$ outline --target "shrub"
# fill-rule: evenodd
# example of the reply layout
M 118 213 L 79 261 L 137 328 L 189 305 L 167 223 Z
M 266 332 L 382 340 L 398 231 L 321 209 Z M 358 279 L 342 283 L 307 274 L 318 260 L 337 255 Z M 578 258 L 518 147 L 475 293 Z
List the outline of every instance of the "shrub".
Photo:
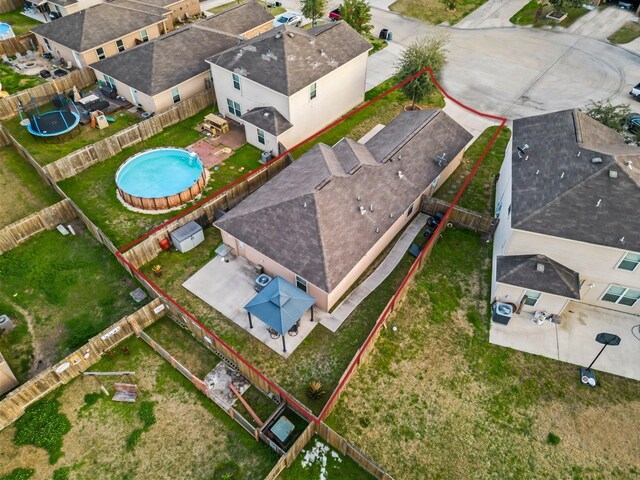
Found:
M 63 468 L 56 469 L 53 473 L 53 480 L 69 480 L 69 475 L 71 470 L 70 467 L 61 467 Z
M 8 474 L 1 477 L 0 476 L 0 480 L 26 480 L 33 476 L 35 472 L 34 469 L 28 468 L 17 468 Z
M 559 444 L 561 440 L 561 438 L 557 435 L 552 432 L 549 432 L 547 438 L 547 443 L 554 446 Z
M 214 471 L 213 480 L 240 480 L 240 467 L 235 463 L 230 461 L 228 462 L 224 462 L 216 466 Z
M 313 399 L 317 399 L 321 397 L 324 393 L 324 391 L 322 383 L 314 380 L 309 384 L 308 391 L 308 396 Z
M 25 414 L 16 421 L 14 441 L 15 445 L 33 445 L 37 447 L 45 449 L 49 454 L 49 460 L 51 464 L 55 464 L 62 455 L 63 436 L 71 429 L 71 425 L 67 417 L 58 411 L 60 404 L 55 398 L 48 400 L 42 400 L 33 405 L 25 410 Z

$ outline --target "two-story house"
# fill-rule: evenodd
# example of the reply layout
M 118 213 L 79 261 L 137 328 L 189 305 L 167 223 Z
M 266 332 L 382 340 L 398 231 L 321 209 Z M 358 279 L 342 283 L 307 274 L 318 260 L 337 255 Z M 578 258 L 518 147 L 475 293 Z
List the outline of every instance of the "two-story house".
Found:
M 295 27 L 281 26 L 208 59 L 216 93 L 221 112 L 244 124 L 247 141 L 263 150 L 278 154 L 278 143 L 290 148 L 335 120 L 364 100 L 367 59 L 371 45 L 346 23 L 337 22 L 304 30 Z
M 261 5 L 252 1 L 228 9 L 218 14 L 180 28 L 168 34 L 118 55 L 90 65 L 99 81 L 109 85 L 135 105 L 138 105 L 147 112 L 161 111 L 180 101 L 191 97 L 212 86 L 210 70 L 206 60 L 210 56 L 232 48 L 243 39 L 252 37 L 272 28 L 273 16 Z
M 48 23 L 33 28 L 32 30 L 44 52 L 49 52 L 55 57 L 60 58 L 77 68 L 84 68 L 105 58 L 114 56 L 139 44 L 158 37 L 173 28 L 171 22 L 161 9 L 152 13 L 147 6 L 140 10 L 136 4 L 110 2 L 96 5 Z
M 494 240 L 492 295 L 494 301 L 511 304 L 516 313 L 506 324 L 492 322 L 491 337 L 492 342 L 586 366 L 596 352 L 593 338 L 600 330 L 626 336 L 621 345 L 606 355 L 631 355 L 631 348 L 636 347 L 636 356 L 640 351 L 640 342 L 629 335 L 633 325 L 640 323 L 640 148 L 625 144 L 621 135 L 597 122 L 578 110 L 568 110 L 515 120 L 513 126 L 513 136 L 497 182 L 496 215 L 500 220 Z M 603 369 L 634 378 L 640 378 L 640 368 L 612 360 L 610 367 L 605 360 Z M 588 351 L 580 352 L 582 343 Z

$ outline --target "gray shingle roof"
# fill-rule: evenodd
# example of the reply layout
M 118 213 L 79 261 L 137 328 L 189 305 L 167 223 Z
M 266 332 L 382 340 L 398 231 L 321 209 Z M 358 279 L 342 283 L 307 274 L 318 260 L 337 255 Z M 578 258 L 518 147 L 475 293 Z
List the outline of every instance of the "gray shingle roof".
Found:
M 344 22 L 338 22 L 322 29 L 302 30 L 294 27 L 284 26 L 273 29 L 245 42 L 230 50 L 211 57 L 207 61 L 225 68 L 282 94 L 289 95 L 295 93 L 372 48 L 370 44 Z
M 273 135 L 277 136 L 292 128 L 293 125 L 273 107 L 258 107 L 246 112 L 242 117 L 243 121 L 255 126 Z
M 640 200 L 640 148 L 625 145 L 621 136 L 575 109 L 514 120 L 512 150 L 512 227 L 573 240 L 631 250 L 640 251 L 640 216 L 637 211 Z M 525 154 L 529 158 L 518 158 L 517 146 L 530 145 Z M 611 178 L 608 171 L 615 171 L 618 178 Z M 592 158 L 601 158 L 601 163 L 593 163 Z M 628 169 L 627 162 L 631 162 L 632 168 Z
M 163 16 L 122 7 L 109 3 L 104 3 L 93 6 L 81 11 L 60 18 L 48 23 L 34 27 L 32 31 L 46 38 L 76 51 L 81 52 L 97 47 L 105 43 L 110 42 L 164 20 Z
M 442 171 L 433 159 L 444 152 L 452 159 L 473 137 L 443 112 L 434 110 L 426 112 L 403 112 L 364 145 L 344 138 L 333 147 L 318 144 L 221 218 L 216 225 L 327 292 L 335 288 L 338 284 L 365 254 Z M 385 151 L 399 150 L 392 162 L 381 163 L 376 157 L 376 149 L 384 145 Z M 411 131 L 412 135 L 394 137 L 386 133 L 390 132 Z M 417 126 L 416 117 L 422 118 L 422 122 Z M 360 214 L 361 205 L 367 211 Z M 402 170 L 402 179 L 397 173 Z
M 249 2 L 233 7 L 220 13 L 202 20 L 199 24 L 204 27 L 238 36 L 244 33 L 268 22 L 273 22 L 274 17 L 262 6 L 254 1 Z
M 567 298 L 580 299 L 580 279 L 578 273 L 544 255 L 516 255 L 512 256 L 497 256 L 497 282 L 513 285 L 540 292 L 553 294 Z M 543 271 L 538 271 L 539 265 L 542 266 Z
M 145 12 L 163 16 L 167 18 L 170 12 L 167 8 L 151 4 L 138 2 L 135 0 L 108 0 L 113 5 Z

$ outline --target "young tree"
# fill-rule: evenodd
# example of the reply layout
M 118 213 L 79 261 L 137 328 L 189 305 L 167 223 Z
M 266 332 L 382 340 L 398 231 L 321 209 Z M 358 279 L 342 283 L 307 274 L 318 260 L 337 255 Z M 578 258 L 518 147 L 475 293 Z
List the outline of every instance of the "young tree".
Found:
M 360 34 L 369 34 L 374 26 L 370 23 L 372 17 L 371 12 L 371 8 L 369 4 L 366 0 L 344 0 L 344 3 L 340 7 L 341 18 Z
M 592 118 L 612 129 L 621 132 L 623 129 L 626 122 L 626 117 L 631 112 L 629 104 L 623 104 L 613 105 L 608 101 L 600 101 L 596 102 L 592 101 L 587 107 L 585 113 Z
M 324 17 L 327 6 L 327 0 L 302 0 L 301 5 L 301 12 L 303 16 L 312 19 L 312 25 L 315 26 L 318 18 Z
M 407 48 L 396 65 L 395 80 L 400 82 L 413 75 L 421 71 L 427 67 L 431 68 L 436 79 L 437 79 L 446 64 L 447 45 L 447 38 L 440 36 L 430 36 L 421 38 Z M 412 99 L 412 109 L 415 108 L 415 104 L 420 102 L 436 89 L 435 85 L 432 81 L 428 72 L 426 72 L 406 84 L 401 88 L 406 97 Z

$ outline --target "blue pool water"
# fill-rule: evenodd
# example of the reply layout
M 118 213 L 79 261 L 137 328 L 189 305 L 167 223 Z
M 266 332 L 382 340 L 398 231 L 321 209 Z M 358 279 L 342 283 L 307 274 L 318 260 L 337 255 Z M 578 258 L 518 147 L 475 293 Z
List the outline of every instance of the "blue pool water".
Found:
M 11 30 L 11 26 L 8 24 L 4 23 L 0 23 L 0 36 L 1 36 L 7 33 Z
M 171 148 L 159 148 L 134 155 L 122 165 L 116 174 L 116 184 L 128 194 L 144 198 L 160 198 L 177 194 L 189 188 L 198 181 L 204 166 L 198 157 L 183 149 Z

